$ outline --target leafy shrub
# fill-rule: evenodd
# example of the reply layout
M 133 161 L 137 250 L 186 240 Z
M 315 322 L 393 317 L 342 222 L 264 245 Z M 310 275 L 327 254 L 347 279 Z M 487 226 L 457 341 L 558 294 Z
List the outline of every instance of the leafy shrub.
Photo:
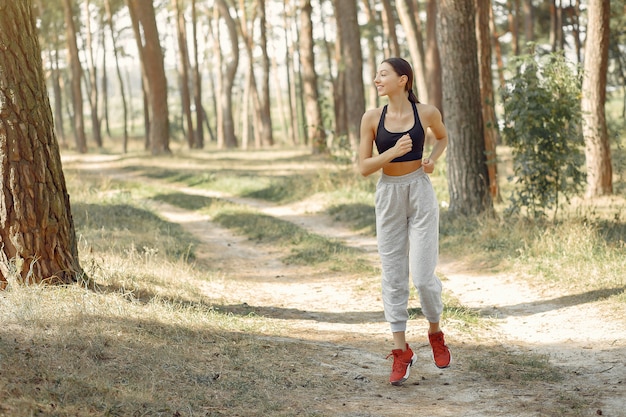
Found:
M 512 149 L 514 175 L 511 179 L 516 184 L 511 197 L 511 204 L 507 210 L 511 213 L 519 213 L 524 207 L 532 218 L 545 217 L 546 210 L 555 209 L 555 217 L 560 204 L 559 198 L 562 194 L 569 202 L 569 196 L 579 191 L 583 184 L 584 178 L 582 167 L 584 162 L 581 146 L 583 142 L 580 127 L 580 78 L 568 65 L 562 55 L 552 54 L 541 58 L 529 56 L 520 57 L 516 62 L 516 75 L 511 79 L 503 92 L 504 114 L 505 125 L 503 131 L 504 138 Z

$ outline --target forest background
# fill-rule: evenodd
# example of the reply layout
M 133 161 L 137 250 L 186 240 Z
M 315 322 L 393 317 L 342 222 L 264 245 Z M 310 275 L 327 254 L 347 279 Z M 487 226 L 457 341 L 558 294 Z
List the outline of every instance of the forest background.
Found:
M 229 392 L 240 380 L 222 381 L 210 358 L 208 375 L 186 366 L 199 358 L 181 354 L 173 364 L 193 376 L 177 388 L 187 395 L 177 399 L 156 395 L 148 374 L 131 372 L 140 355 L 124 365 L 122 349 L 137 352 L 142 327 L 157 335 L 149 344 L 199 347 L 208 340 L 214 345 L 213 359 L 227 350 L 233 362 L 218 365 L 246 379 L 235 359 L 248 360 L 229 346 L 241 343 L 244 333 L 286 335 L 264 321 L 274 310 L 255 309 L 228 297 L 211 276 L 207 289 L 195 263 L 219 274 L 228 261 L 227 249 L 210 260 L 193 251 L 193 238 L 148 215 L 163 210 L 150 204 L 173 204 L 189 210 L 209 210 L 211 220 L 263 243 L 292 249 L 280 268 L 302 263 L 317 270 L 368 276 L 365 294 L 371 294 L 377 272 L 352 261 L 354 253 L 336 244 L 229 205 L 241 197 L 283 205 L 299 203 L 314 213 L 324 199 L 323 212 L 371 237 L 373 179 L 358 179 L 353 167 L 360 118 L 366 108 L 381 105 L 370 80 L 383 57 L 406 56 L 415 67 L 418 98 L 440 107 L 450 134 L 450 146 L 433 179 L 442 204 L 442 256 L 463 260 L 465 267 L 495 272 L 515 270 L 525 282 L 579 304 L 598 303 L 623 330 L 625 225 L 623 219 L 625 78 L 624 1 L 331 1 L 64 1 L 0 2 L 0 98 L 3 187 L 1 283 L 10 290 L 4 298 L 7 325 L 0 338 L 2 352 L 15 366 L 3 368 L 2 412 L 44 409 L 126 415 L 140 404 L 154 415 L 165 404 L 177 414 L 185 402 L 214 416 L 234 407 L 244 415 L 291 414 L 270 392 L 277 387 L 290 389 L 270 358 L 263 355 L 267 387 L 248 390 L 240 403 Z M 499 385 L 521 370 L 532 369 L 531 382 L 560 383 L 564 374 L 540 356 L 521 355 L 505 348 L 503 374 L 490 376 Z M 594 405 L 611 407 L 598 388 L 577 396 L 569 390 L 547 405 L 547 415 L 583 414 Z M 484 321 L 484 314 L 451 302 L 444 320 L 461 328 Z M 158 192 L 160 185 L 148 185 L 148 179 L 213 190 L 201 199 Z M 340 377 L 326 386 L 322 377 L 309 380 L 315 395 L 326 396 L 342 384 Z M 72 360 L 61 353 L 68 348 L 81 357 L 80 367 L 102 372 L 102 379 L 70 369 Z M 20 283 L 80 283 L 55 291 L 18 289 Z M 168 350 L 154 349 L 159 381 L 167 381 Z M 259 358 L 265 348 L 262 338 L 243 340 Z M 210 388 L 210 406 L 189 384 Z M 507 416 L 519 405 L 512 394 L 502 410 Z M 82 327 L 105 315 L 110 319 L 88 331 Z M 73 380 L 87 387 L 92 397 L 70 388 Z M 178 323 L 176 329 L 165 329 L 158 314 Z M 53 321 L 57 309 L 65 310 L 70 321 Z M 466 352 L 477 373 L 486 373 L 479 361 Z M 264 402 L 252 413 L 244 407 L 262 397 Z M 129 336 L 117 351 L 115 332 Z M 241 278 L 234 266 L 225 273 L 234 282 Z M 173 283 L 165 277 L 179 275 L 179 268 L 187 278 Z M 613 342 L 610 354 L 619 356 L 623 345 Z M 289 356 L 312 351 L 299 344 Z M 125 313 L 138 317 L 128 324 L 121 319 Z M 617 390 L 622 381 L 602 380 Z M 191 319 L 198 320 L 198 330 L 187 327 Z M 67 178 L 75 210 L 70 209 Z M 283 346 L 272 338 L 272 351 Z M 261 310 L 267 317 L 255 320 Z

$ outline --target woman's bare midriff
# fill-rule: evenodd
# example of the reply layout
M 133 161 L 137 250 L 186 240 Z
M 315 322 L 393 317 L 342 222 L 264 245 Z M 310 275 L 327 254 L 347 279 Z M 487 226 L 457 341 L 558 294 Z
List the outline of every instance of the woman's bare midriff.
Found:
M 390 176 L 400 176 L 408 174 L 417 170 L 421 167 L 421 160 L 414 160 L 416 161 L 395 162 L 391 162 L 386 164 L 383 168 L 383 173 Z

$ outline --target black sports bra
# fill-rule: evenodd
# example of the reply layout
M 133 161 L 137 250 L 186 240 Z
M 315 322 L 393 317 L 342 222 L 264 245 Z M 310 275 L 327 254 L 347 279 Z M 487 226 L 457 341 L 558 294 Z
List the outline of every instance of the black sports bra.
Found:
M 411 102 L 413 108 L 414 118 L 414 125 L 408 131 L 398 132 L 390 132 L 384 127 L 384 122 L 387 110 L 387 104 L 383 108 L 377 130 L 375 141 L 379 154 L 384 152 L 394 146 L 399 138 L 408 133 L 413 141 L 412 150 L 403 156 L 395 158 L 390 162 L 400 162 L 418 160 L 422 159 L 425 136 L 424 130 L 421 124 L 418 114 L 416 104 Z

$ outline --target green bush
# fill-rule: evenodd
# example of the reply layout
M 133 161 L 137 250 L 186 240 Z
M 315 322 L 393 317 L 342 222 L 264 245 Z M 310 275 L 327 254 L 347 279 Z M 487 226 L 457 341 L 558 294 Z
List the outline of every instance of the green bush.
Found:
M 569 197 L 581 189 L 585 177 L 582 169 L 584 161 L 581 149 L 583 142 L 580 126 L 580 78 L 568 64 L 561 54 L 553 54 L 540 58 L 529 56 L 520 57 L 516 62 L 516 75 L 511 79 L 503 93 L 505 127 L 502 134 L 512 150 L 514 175 L 509 179 L 515 183 L 508 211 L 513 214 L 525 209 L 528 215 L 533 218 L 545 217 L 547 211 L 553 209 L 555 215 L 561 203 L 559 196 L 563 195 L 569 202 Z

